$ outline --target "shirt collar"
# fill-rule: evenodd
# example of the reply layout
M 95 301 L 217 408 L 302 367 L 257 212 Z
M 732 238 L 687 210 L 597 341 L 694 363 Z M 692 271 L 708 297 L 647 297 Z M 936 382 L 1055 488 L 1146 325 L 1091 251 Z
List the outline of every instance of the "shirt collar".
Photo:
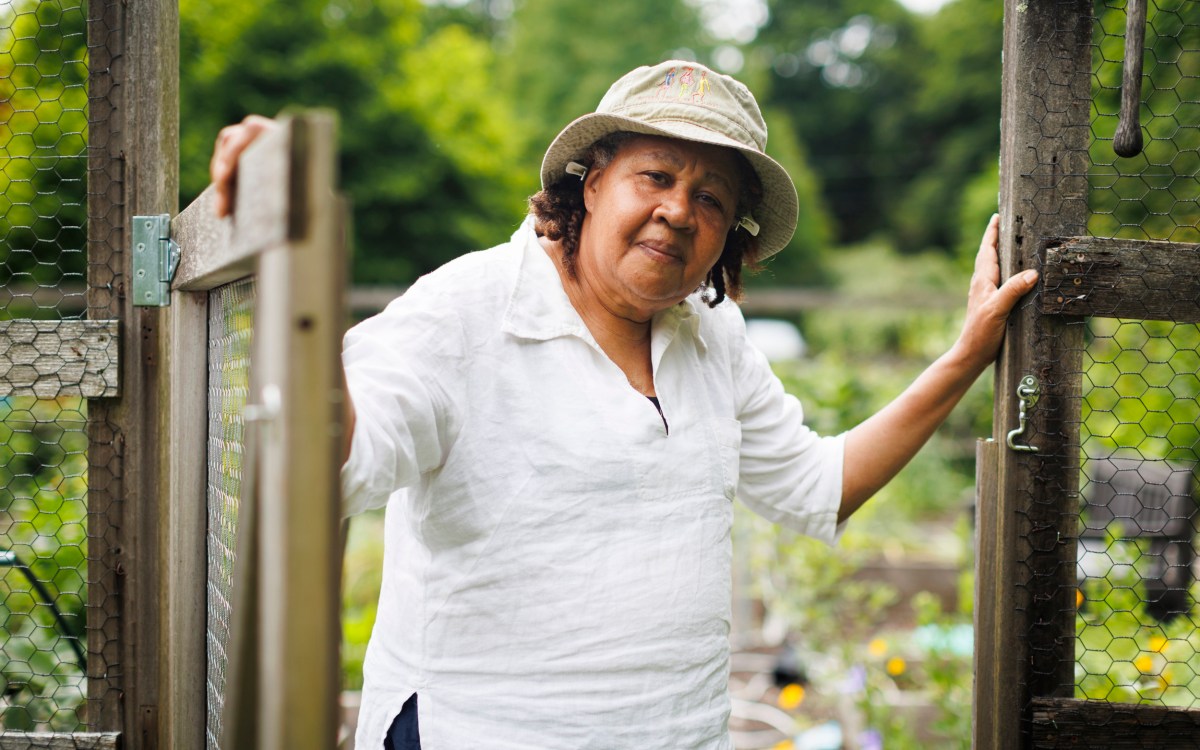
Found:
M 569 335 L 576 336 L 599 348 L 563 288 L 557 269 L 537 238 L 533 216 L 529 214 L 510 240 L 520 253 L 520 265 L 501 326 L 502 330 L 517 337 L 535 340 L 546 340 Z M 702 350 L 706 348 L 700 333 L 700 318 L 697 295 L 692 295 L 680 303 L 657 314 L 652 322 L 652 357 L 656 367 L 662 353 L 684 325 Z

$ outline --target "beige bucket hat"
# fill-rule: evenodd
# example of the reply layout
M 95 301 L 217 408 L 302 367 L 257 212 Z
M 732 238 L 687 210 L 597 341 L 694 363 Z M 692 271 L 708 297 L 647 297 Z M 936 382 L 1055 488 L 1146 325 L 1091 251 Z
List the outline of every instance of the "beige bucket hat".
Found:
M 595 112 L 576 119 L 560 132 L 547 151 L 540 170 L 543 188 L 555 183 L 566 173 L 567 164 L 582 157 L 592 143 L 611 132 L 624 131 L 669 137 L 728 147 L 740 151 L 756 171 L 763 189 L 763 200 L 750 217 L 759 225 L 760 259 L 774 254 L 784 247 L 794 234 L 799 213 L 795 185 L 783 166 L 765 154 L 767 129 L 756 101 L 746 85 L 695 62 L 672 60 L 635 69 L 615 82 L 600 102 Z

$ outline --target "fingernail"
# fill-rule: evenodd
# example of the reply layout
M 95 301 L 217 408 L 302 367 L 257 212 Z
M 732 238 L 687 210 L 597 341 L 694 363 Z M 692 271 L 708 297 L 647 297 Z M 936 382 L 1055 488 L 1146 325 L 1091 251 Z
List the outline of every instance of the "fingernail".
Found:
M 1036 271 L 1032 270 L 1027 270 L 1023 272 L 1022 277 L 1025 282 L 1030 283 L 1035 281 L 1038 275 Z

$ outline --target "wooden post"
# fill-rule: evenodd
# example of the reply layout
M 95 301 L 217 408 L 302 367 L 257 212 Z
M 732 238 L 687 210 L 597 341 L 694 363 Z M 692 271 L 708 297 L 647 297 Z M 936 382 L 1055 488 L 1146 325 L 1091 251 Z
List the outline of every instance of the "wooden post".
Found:
M 257 747 L 268 749 L 332 747 L 336 743 L 340 629 L 339 610 L 341 546 L 339 488 L 341 401 L 340 343 L 343 324 L 344 254 L 338 250 L 342 227 L 341 204 L 332 192 L 336 171 L 334 124 L 332 116 L 315 113 L 293 120 L 291 128 L 287 242 L 268 244 L 259 259 L 254 349 L 256 371 L 252 376 L 252 399 L 270 412 L 271 392 L 282 394 L 277 413 L 268 413 L 261 427 L 259 462 L 259 585 L 262 640 L 257 648 L 260 679 Z
M 1030 696 L 1069 695 L 1073 692 L 1075 551 L 1073 515 L 1078 493 L 1077 438 L 1083 327 L 1078 319 L 1043 318 L 1033 300 L 1024 300 L 1012 316 L 996 372 L 995 439 L 997 444 L 995 508 L 981 509 L 980 518 L 994 517 L 996 525 L 980 526 L 980 536 L 998 542 L 989 560 L 980 560 L 976 606 L 986 627 L 976 633 L 976 690 L 973 720 L 975 747 L 1002 750 L 1030 746 Z M 1005 277 L 1027 268 L 1040 268 L 1039 237 L 1086 234 L 1087 215 L 1092 7 L 1090 0 L 1006 0 L 1001 138 L 1001 268 Z M 1042 390 L 1023 441 L 1040 449 L 1037 453 L 1012 451 L 1005 444 L 1007 434 L 1017 426 L 1018 405 L 1017 386 L 1025 375 L 1037 376 Z
M 163 468 L 171 449 L 166 436 L 167 413 L 161 406 L 170 400 L 164 373 L 163 310 L 132 307 L 128 244 L 128 225 L 133 214 L 174 213 L 178 203 L 178 14 L 174 0 L 109 0 L 89 3 L 89 203 L 88 208 L 89 318 L 121 320 L 120 396 L 112 400 L 89 400 L 89 665 L 87 722 L 95 729 L 121 732 L 123 748 L 168 747 L 163 730 L 170 714 L 161 710 L 161 679 L 165 618 L 160 616 L 164 592 L 162 520 L 168 495 Z

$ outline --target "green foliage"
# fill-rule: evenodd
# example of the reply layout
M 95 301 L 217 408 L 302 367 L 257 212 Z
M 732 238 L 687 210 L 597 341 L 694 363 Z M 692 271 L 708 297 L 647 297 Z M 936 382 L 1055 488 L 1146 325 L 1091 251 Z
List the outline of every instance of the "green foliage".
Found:
M 511 53 L 503 56 L 504 82 L 521 107 L 522 125 L 532 136 L 532 160 L 526 164 L 536 175 L 542 153 L 562 127 L 577 117 L 593 111 L 608 87 L 620 76 L 639 65 L 649 65 L 678 55 L 681 50 L 704 52 L 696 48 L 701 29 L 695 10 L 681 0 L 663 0 L 651 4 L 640 0 L 609 0 L 605 2 L 562 2 L 558 0 L 520 0 L 511 20 Z
M 749 286 L 779 286 L 783 285 L 820 286 L 829 282 L 826 266 L 832 233 L 832 224 L 828 209 L 823 198 L 819 179 L 810 167 L 807 149 L 797 137 L 795 129 L 788 115 L 782 109 L 765 109 L 764 115 L 769 135 L 768 151 L 791 175 L 796 186 L 799 203 L 799 212 L 796 232 L 789 244 L 779 253 L 765 262 L 762 269 L 746 277 Z
M 975 175 L 995 161 L 999 146 L 1001 4 L 986 0 L 955 0 L 930 17 L 913 15 L 894 0 L 847 0 L 835 3 L 795 3 L 774 0 L 770 19 L 749 59 L 755 67 L 771 71 L 767 106 L 783 108 L 794 121 L 799 139 L 809 146 L 812 167 L 825 187 L 825 197 L 837 221 L 836 234 L 840 241 L 858 241 L 883 230 L 893 234 L 899 248 L 911 252 L 929 247 L 950 248 L 957 242 L 963 188 Z
M 1081 406 L 1083 451 L 1086 456 L 1110 455 L 1120 449 L 1131 449 L 1144 458 L 1165 459 L 1187 464 L 1200 460 L 1200 375 L 1200 326 L 1159 321 L 1126 321 L 1098 318 L 1089 322 L 1090 338 Z
M 41 2 L 22 0 L 0 6 L 0 285 L 54 285 L 71 278 L 80 279 L 87 268 L 83 253 L 86 184 L 85 186 L 87 118 L 85 13 L 81 1 Z M 0 319 L 34 315 L 37 311 L 12 308 L 0 309 Z
M 181 4 L 181 181 L 184 202 L 191 199 L 207 182 L 208 159 L 218 130 L 252 112 L 271 115 L 291 105 L 332 107 L 341 117 L 342 182 L 354 208 L 354 280 L 369 283 L 405 283 L 462 253 L 495 244 L 508 236 L 524 211 L 524 199 L 536 184 L 536 172 L 526 174 L 512 168 L 526 147 L 510 101 L 496 85 L 494 56 L 488 44 L 459 25 L 431 28 L 419 0 L 355 0 L 243 3 L 226 0 L 185 0 Z
M 0 511 L 8 522 L 0 533 L 0 550 L 13 552 L 45 588 L 72 632 L 62 633 L 49 608 L 19 568 L 12 564 L 0 568 L 0 626 L 5 634 L 0 646 L 0 674 L 4 682 L 4 699 L 0 704 L 1 722 L 8 729 L 69 731 L 78 728 L 78 711 L 83 701 L 84 674 L 64 635 L 84 639 L 86 607 L 86 432 L 81 399 L 36 400 L 31 398 L 0 399 Z
M 1194 604 L 1191 612 L 1165 623 L 1158 623 L 1146 610 L 1146 593 L 1142 582 L 1150 560 L 1144 541 L 1121 540 L 1111 529 L 1105 544 L 1107 552 L 1114 563 L 1105 578 L 1087 580 L 1080 595 L 1076 624 L 1076 697 L 1120 703 L 1140 703 L 1188 708 L 1200 706 L 1200 632 L 1194 624 L 1200 620 L 1200 606 Z M 1193 583 L 1192 602 L 1200 601 L 1200 584 Z
M 342 599 L 342 635 L 341 654 L 343 677 L 342 690 L 361 690 L 363 683 L 362 669 L 367 646 L 376 617 L 380 589 L 382 584 L 384 515 L 382 511 L 374 511 L 357 516 L 350 521 L 343 564 Z
M 1195 200 L 1197 171 L 1200 167 L 1200 130 L 1195 127 L 1200 117 L 1200 4 L 1184 0 L 1162 0 L 1148 5 L 1141 124 L 1146 145 L 1142 155 L 1119 159 L 1111 149 L 1118 118 L 1124 47 L 1125 5 L 1106 4 L 1098 8 L 1097 43 L 1093 53 L 1092 131 L 1089 207 L 1092 212 L 1088 228 L 1094 236 L 1195 242 L 1199 241 L 1200 208 Z

